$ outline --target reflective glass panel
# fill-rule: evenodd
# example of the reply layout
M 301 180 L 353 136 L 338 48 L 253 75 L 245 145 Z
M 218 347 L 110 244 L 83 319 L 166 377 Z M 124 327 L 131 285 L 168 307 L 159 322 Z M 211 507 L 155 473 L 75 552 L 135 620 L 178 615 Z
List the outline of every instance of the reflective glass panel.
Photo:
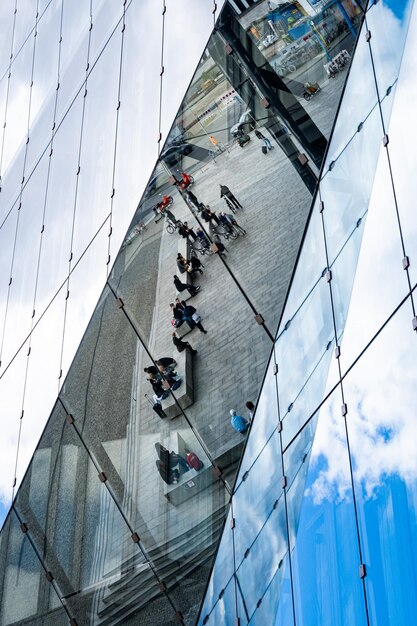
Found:
M 2 532 L 2 538 L 1 551 L 3 566 L 0 578 L 0 596 L 1 600 L 0 619 L 1 626 L 8 626 L 22 620 L 36 620 L 36 616 L 46 612 L 48 608 L 48 602 L 39 600 L 50 592 L 57 599 L 57 595 L 51 583 L 47 581 L 44 570 L 27 534 L 22 532 L 20 525 L 21 518 L 12 509 L 10 512 Z M 68 623 L 68 616 L 58 601 L 52 613 L 47 617 L 43 618 L 43 623 L 48 626 L 56 625 L 63 626 Z
M 390 141 L 388 149 L 391 163 L 400 220 L 406 253 L 410 258 L 409 272 L 412 285 L 417 282 L 417 269 L 415 261 L 415 252 L 417 244 L 417 225 L 414 216 L 414 202 L 417 192 L 417 180 L 405 165 L 414 163 L 414 143 L 411 139 L 409 132 L 409 120 L 413 113 L 412 104 L 417 94 L 417 88 L 413 76 L 414 72 L 413 61 L 417 52 L 417 35 L 415 27 L 416 11 L 414 10 L 401 68 L 401 72 L 396 90 L 393 90 L 386 100 L 395 98 L 393 105 L 391 120 L 388 129 Z M 383 106 L 384 121 L 389 119 Z
M 285 504 L 282 495 L 282 487 L 276 479 L 276 496 L 281 496 L 277 502 L 275 508 L 271 508 L 265 518 L 261 527 L 258 526 L 258 520 L 255 521 L 255 526 L 252 531 L 258 531 L 251 542 L 252 537 L 248 536 L 247 551 L 242 561 L 237 560 L 237 578 L 249 617 L 256 612 L 258 602 L 264 596 L 283 564 L 285 558 L 288 553 L 288 541 L 286 525 Z M 244 529 L 240 529 L 243 507 L 240 517 L 236 517 L 236 537 L 240 532 L 244 533 L 250 527 L 248 506 L 246 508 L 246 520 Z M 278 591 L 278 598 L 276 598 L 276 606 L 279 606 L 279 588 Z M 261 511 L 258 509 L 259 523 L 261 520 Z M 242 543 L 243 536 L 239 539 Z
M 368 41 L 366 43 L 366 28 L 362 27 L 355 49 L 354 58 L 350 68 L 349 75 L 330 144 L 323 171 L 327 171 L 331 163 L 335 161 L 347 144 L 355 134 L 359 125 L 364 122 L 377 103 L 377 94 Z M 339 80 L 338 76 L 335 80 Z
M 407 292 L 407 276 L 402 265 L 402 253 L 400 236 L 386 153 L 382 150 L 379 159 L 367 215 L 355 275 L 355 263 L 362 227 L 358 227 L 334 264 L 334 302 L 338 334 L 343 329 L 349 308 L 352 326 L 355 330 L 350 335 L 349 341 L 342 341 L 341 363 L 342 371 L 346 370 L 371 338 L 384 322 Z
M 377 84 L 380 97 L 386 92 L 387 88 L 397 80 L 411 13 L 413 2 L 409 0 L 405 0 L 399 3 L 395 0 L 383 0 L 371 7 L 367 12 L 366 20 L 368 28 L 371 32 L 372 36 L 370 41 Z
M 278 390 L 281 414 L 284 421 L 284 430 L 287 441 L 302 426 L 302 422 L 314 411 L 322 396 L 327 375 L 329 360 L 334 344 L 334 333 L 329 284 L 324 276 L 304 302 L 289 326 L 278 338 L 275 345 L 276 358 L 279 367 L 278 378 Z M 302 403 L 302 410 L 297 409 L 297 404 L 300 399 Z M 299 263 L 299 272 L 303 268 Z
M 279 485 L 282 474 L 282 469 L 279 461 L 280 451 L 279 433 L 276 432 L 265 446 L 253 465 L 246 475 L 245 480 L 241 482 L 233 497 L 233 508 L 236 521 L 235 535 L 235 555 L 237 568 L 242 567 L 245 571 L 248 566 L 244 563 L 247 549 L 251 552 L 249 561 L 254 572 L 258 565 L 254 565 L 254 559 L 260 566 L 263 556 L 267 557 L 264 552 L 266 542 L 271 541 L 271 528 L 279 525 L 278 538 L 273 540 L 279 544 L 278 554 L 283 550 L 283 541 L 285 550 L 285 534 L 277 521 L 277 514 L 281 522 L 280 511 L 274 515 L 273 510 L 278 509 L 278 498 L 282 507 L 282 492 Z M 250 584 L 257 586 L 257 576 L 251 576 Z M 244 587 L 247 576 L 242 575 L 241 586 Z M 255 544 L 264 547 L 255 548 Z M 272 516 L 275 521 L 269 521 Z M 265 579 L 262 584 L 268 584 Z M 262 540 L 258 539 L 262 536 Z
M 323 179 L 320 184 L 320 192 L 324 207 L 323 212 L 329 261 L 330 266 L 355 227 L 358 220 L 363 218 L 366 213 L 372 192 L 374 179 L 383 133 L 379 109 L 375 108 L 365 122 L 361 131 L 355 134 L 352 140 L 334 164 L 333 168 Z
M 368 595 L 372 625 L 380 624 L 401 626 L 408 623 L 410 612 L 415 610 L 417 601 L 415 592 L 417 543 L 416 488 L 415 419 L 415 391 L 414 368 L 416 361 L 415 332 L 411 327 L 412 308 L 408 298 L 399 310 L 345 378 L 344 390 L 349 412 L 347 418 L 360 528 L 367 571 L 365 582 Z M 347 341 L 352 329 L 349 316 L 345 336 Z
M 250 436 L 247 441 L 244 455 L 242 459 L 241 465 L 236 483 L 235 492 L 241 484 L 243 476 L 250 470 L 264 449 L 270 442 L 270 440 L 277 428 L 279 415 L 278 410 L 276 380 L 274 373 L 274 359 L 271 357 L 267 372 L 263 384 L 261 394 L 257 403 L 255 415 L 252 422 L 250 430 Z M 276 444 L 272 444 L 270 449 L 274 448 Z M 243 417 L 248 418 L 248 412 Z
M 261 626 L 269 622 L 273 615 L 274 623 L 280 626 L 293 626 L 294 622 L 294 617 L 289 566 L 289 558 L 288 553 L 280 560 L 277 569 L 271 581 L 266 587 L 262 596 L 258 601 L 256 608 L 250 619 L 249 624 L 255 626 Z
M 321 408 L 319 413 L 300 434 L 284 455 L 285 472 L 287 477 L 287 497 L 295 603 L 296 622 L 311 626 L 329 623 L 341 625 L 349 623 L 365 625 L 366 620 L 363 584 L 358 574 L 360 561 L 356 527 L 344 422 L 340 410 L 342 399 L 338 388 Z
M 235 583 L 232 577 L 234 569 L 233 543 L 231 523 L 233 515 L 230 508 L 225 522 L 219 546 L 217 551 L 213 569 L 211 573 L 209 584 L 204 599 L 200 614 L 200 625 L 209 614 L 213 624 L 217 623 L 214 615 L 223 615 L 223 620 L 225 616 L 224 602 L 232 602 L 234 607 L 236 600 L 234 589 Z M 227 588 L 226 600 L 220 602 L 225 591 Z M 235 611 L 233 609 L 225 615 L 235 615 Z

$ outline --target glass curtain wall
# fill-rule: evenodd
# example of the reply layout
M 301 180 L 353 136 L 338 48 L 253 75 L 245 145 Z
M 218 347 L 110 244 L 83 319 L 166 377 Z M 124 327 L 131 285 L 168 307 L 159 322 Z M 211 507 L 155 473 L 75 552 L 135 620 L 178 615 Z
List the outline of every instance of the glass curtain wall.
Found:
M 414 434 L 415 335 L 417 328 L 413 255 L 416 228 L 410 220 L 414 181 L 411 170 L 410 118 L 414 86 L 413 63 L 416 41 L 416 13 L 412 3 L 382 1 L 371 5 L 367 10 L 322 172 L 303 244 L 285 304 L 268 369 L 234 487 L 225 527 L 197 624 L 266 624 L 317 626 L 354 623 L 370 626 L 408 624 L 410 612 L 416 603 Z
M 3 228 L 8 282 L 3 303 L 3 369 L 0 380 L 8 411 L 20 419 L 19 437 L 28 450 L 42 422 L 35 420 L 42 400 L 52 411 L 1 533 L 1 625 L 28 623 L 118 624 L 195 623 L 225 521 L 218 555 L 224 554 L 223 566 L 210 581 L 211 606 L 204 610 L 215 623 L 226 623 L 236 615 L 265 615 L 266 602 L 259 613 L 258 581 L 266 581 L 270 606 L 281 593 L 281 619 L 290 619 L 294 605 L 289 542 L 295 542 L 315 427 L 307 420 L 323 393 L 330 356 L 336 344 L 329 273 L 350 234 L 337 219 L 334 238 L 337 252 L 331 263 L 315 236 L 323 230 L 319 177 L 363 14 L 359 2 L 308 10 L 294 2 L 294 22 L 279 30 L 272 44 L 264 45 L 254 33 L 254 23 L 280 22 L 283 4 L 266 13 L 265 3 L 255 3 L 240 13 L 233 2 L 225 4 L 201 57 L 194 55 L 195 76 L 186 90 L 180 64 L 170 60 L 202 48 L 199 21 L 211 32 L 215 7 L 183 1 L 183 11 L 193 19 L 189 41 L 180 36 L 183 21 L 163 3 L 162 14 L 148 3 L 126 2 L 108 12 L 106 2 L 83 6 L 83 16 L 68 18 L 63 2 L 49 2 L 50 23 L 34 11 L 27 41 L 29 61 L 22 58 L 30 131 L 7 170 L 16 182 L 4 209 Z M 43 104 L 32 97 L 41 29 L 51 23 L 58 34 L 53 53 L 55 77 Z M 286 72 L 280 71 L 284 53 L 317 37 L 320 43 Z M 309 259 L 307 273 L 295 275 L 289 299 L 285 299 L 311 207 L 313 211 L 298 265 Z M 286 492 L 275 494 L 286 454 L 294 458 Z M 340 25 L 326 41 L 323 23 L 331 13 Z M 171 128 L 166 133 L 176 94 L 185 92 Z M 279 367 L 284 355 L 298 368 L 294 378 Z M 250 436 L 231 502 L 231 493 L 249 427 Z M 92 300 L 98 302 L 84 335 L 83 318 Z M 258 503 L 239 530 L 232 521 L 245 516 L 252 502 Z M 357 238 L 361 238 L 366 210 L 362 204 Z M 17 479 L 23 474 L 23 443 L 19 452 Z M 124 241 L 112 265 L 116 236 Z M 259 458 L 271 470 L 254 473 Z M 292 429 L 278 430 L 278 413 Z M 24 589 L 30 599 L 23 607 L 18 597 Z M 31 244 L 36 220 L 39 226 L 35 246 Z M 252 543 L 261 547 L 266 560 L 260 559 Z M 284 314 L 286 329 L 275 333 Z M 296 365 L 300 354 L 309 372 Z M 157 162 L 148 180 L 150 166 L 158 152 Z M 16 283 L 22 302 L 16 301 Z

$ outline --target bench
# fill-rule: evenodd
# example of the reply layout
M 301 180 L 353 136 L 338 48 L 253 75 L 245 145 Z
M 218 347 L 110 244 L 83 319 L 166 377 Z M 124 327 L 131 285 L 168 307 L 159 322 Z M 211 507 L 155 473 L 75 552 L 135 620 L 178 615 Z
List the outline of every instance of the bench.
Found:
M 176 370 L 182 381 L 181 385 L 173 392 L 181 408 L 184 409 L 194 403 L 193 380 L 193 356 L 189 350 L 185 350 L 181 352 L 176 351 L 174 357 L 177 362 Z M 166 399 L 162 400 L 162 407 L 167 416 L 172 419 L 181 414 L 181 410 L 171 393 Z
M 203 467 L 198 471 L 191 468 L 187 471 L 183 472 L 180 471 L 180 475 L 178 483 L 168 484 L 164 484 L 164 496 L 174 505 L 178 505 L 193 497 L 198 493 L 217 480 L 211 464 L 204 453 L 199 447 L 195 439 L 191 445 L 188 445 L 179 432 L 172 432 L 169 442 L 169 451 L 174 450 L 185 459 L 186 455 L 185 449 L 189 449 L 196 453 L 203 463 Z

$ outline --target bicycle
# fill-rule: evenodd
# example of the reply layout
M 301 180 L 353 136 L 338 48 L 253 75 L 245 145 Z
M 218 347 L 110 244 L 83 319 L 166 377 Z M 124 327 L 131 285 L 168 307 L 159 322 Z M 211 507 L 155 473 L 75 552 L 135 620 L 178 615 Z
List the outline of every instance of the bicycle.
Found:
M 210 246 L 210 241 L 207 239 L 199 239 L 199 240 L 192 243 L 191 246 L 191 254 L 196 254 L 196 252 L 199 252 L 202 256 L 207 255 L 212 255 L 213 253 Z
M 169 234 L 173 234 L 178 229 L 179 223 L 179 219 L 175 222 L 173 222 L 166 214 L 165 219 L 165 226 L 166 230 Z
M 229 239 L 234 240 L 239 236 L 238 232 L 236 230 L 231 224 L 227 224 L 227 225 L 222 223 L 213 228 L 213 233 L 218 235 L 222 237 L 227 240 Z

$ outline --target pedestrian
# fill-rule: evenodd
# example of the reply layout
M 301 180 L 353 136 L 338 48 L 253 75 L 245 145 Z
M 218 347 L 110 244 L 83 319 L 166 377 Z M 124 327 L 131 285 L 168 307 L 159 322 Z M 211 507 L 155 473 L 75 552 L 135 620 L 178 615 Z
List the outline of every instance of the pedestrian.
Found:
M 178 252 L 176 261 L 177 267 L 180 273 L 184 273 L 188 271 L 188 263 L 181 253 L 179 253 Z
M 215 224 L 219 225 L 220 223 L 219 219 L 215 212 L 211 210 L 210 205 L 207 205 L 206 210 L 210 222 L 214 222 Z
M 187 221 L 185 221 L 182 226 L 183 237 L 185 238 L 185 237 L 193 239 L 195 241 L 197 238 L 197 236 L 193 229 L 189 227 Z
M 154 376 L 158 374 L 158 370 L 156 366 L 152 365 L 144 368 L 144 372 L 152 376 Z
M 181 301 L 182 310 L 183 312 L 183 316 L 185 320 L 192 328 L 196 326 L 202 333 L 207 334 L 207 332 L 204 328 L 201 322 L 201 316 L 198 314 L 196 308 L 190 305 L 187 305 L 185 301 Z
M 186 460 L 180 454 L 175 452 L 176 451 L 171 451 L 170 454 L 170 467 L 173 467 L 178 466 L 178 469 L 180 473 L 184 473 L 188 471 L 190 469 Z
M 243 417 L 237 414 L 235 410 L 231 409 L 233 410 L 230 410 L 231 420 L 231 424 L 234 429 L 238 432 L 242 434 L 246 433 L 248 426 L 249 425 L 247 420 Z
M 175 275 L 174 276 L 174 284 L 178 292 L 182 292 L 186 290 L 188 290 L 191 296 L 194 297 L 200 290 L 200 286 L 196 286 L 185 284 L 187 283 L 182 283 L 179 278 Z
M 199 211 L 200 208 L 200 204 L 198 199 L 192 191 L 188 190 L 186 192 L 187 199 L 193 204 L 197 211 Z
M 175 227 L 177 224 L 177 219 L 176 219 L 174 214 L 168 209 L 165 209 L 163 212 L 166 216 L 173 224 Z
M 180 327 L 183 323 L 184 321 L 182 307 L 180 307 L 176 305 L 173 304 L 175 303 L 170 303 L 170 306 L 173 318 L 172 319 L 172 325 L 176 327 L 176 328 Z
M 197 354 L 197 350 L 194 349 L 188 341 L 184 341 L 177 337 L 175 332 L 173 332 L 172 335 L 172 339 L 174 344 L 179 352 L 182 352 L 187 349 L 194 355 Z
M 249 419 L 249 423 L 251 423 L 253 418 L 255 408 L 254 404 L 250 401 L 247 401 L 245 405 L 248 410 Z
M 168 368 L 172 368 L 176 366 L 177 364 L 176 360 L 174 358 L 168 357 L 163 357 L 155 361 L 156 365 L 160 366 L 161 365 L 164 367 Z
M 235 208 L 238 208 L 243 209 L 242 205 L 240 203 L 228 187 L 228 186 L 220 184 L 220 197 L 224 197 L 227 201 L 228 200 L 233 204 Z
M 221 212 L 219 216 L 220 219 L 223 225 L 228 226 L 233 229 L 233 228 L 238 231 L 238 233 L 243 235 L 244 237 L 247 233 L 247 232 L 244 228 L 240 226 L 235 218 L 232 214 L 228 214 L 224 212 Z
M 196 231 L 197 236 L 199 241 L 200 241 L 202 248 L 206 249 L 210 246 L 210 242 L 205 233 L 200 227 Z
M 226 258 L 226 254 L 228 251 L 227 249 L 222 242 L 219 236 L 214 234 L 213 238 L 213 242 L 217 247 L 217 252 L 221 257 Z
M 197 272 L 201 274 L 202 276 L 203 272 L 202 269 L 204 266 L 200 260 L 195 256 L 191 256 L 189 262 L 188 260 L 188 265 L 191 270 L 190 274 L 194 278 Z
M 176 469 L 172 469 L 171 464 L 170 454 L 166 448 L 158 442 L 155 444 L 155 448 L 158 458 L 156 462 L 156 467 L 157 467 L 162 479 L 168 484 L 177 483 L 179 478 L 179 471 Z
M 159 402 L 162 400 L 167 398 L 169 394 L 169 391 L 163 388 L 163 386 L 161 380 L 157 380 L 155 379 L 149 381 L 151 384 L 154 393 L 156 397 Z
M 255 132 L 254 130 L 256 137 L 260 140 L 262 140 L 263 144 L 267 149 L 267 150 L 271 150 L 274 148 L 273 147 L 270 140 L 262 134 L 259 130 L 255 129 Z

